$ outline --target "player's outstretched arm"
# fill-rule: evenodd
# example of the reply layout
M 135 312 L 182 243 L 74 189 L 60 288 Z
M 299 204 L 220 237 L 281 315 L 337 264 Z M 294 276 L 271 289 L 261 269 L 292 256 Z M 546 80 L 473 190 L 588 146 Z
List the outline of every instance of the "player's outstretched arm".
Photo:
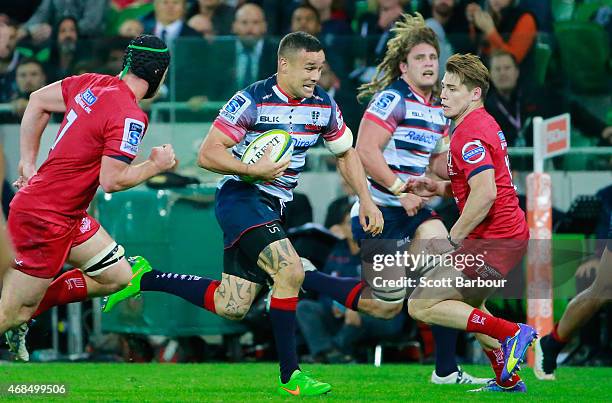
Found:
M 359 198 L 360 204 L 360 210 L 359 214 L 360 222 L 365 231 L 377 236 L 382 232 L 384 225 L 382 214 L 371 198 L 367 185 L 365 173 L 364 169 L 358 154 L 354 148 L 351 147 L 343 153 L 336 156 L 338 160 L 338 169 L 341 174 L 349 185 L 353 188 Z
M 21 176 L 20 180 L 27 182 L 34 174 L 36 170 L 36 161 L 40 145 L 40 140 L 43 132 L 53 112 L 65 112 L 66 108 L 62 94 L 61 81 L 57 81 L 34 92 L 31 95 L 23 117 L 20 129 L 20 154 L 19 173 Z
M 436 196 L 440 196 L 446 198 L 450 198 L 453 196 L 450 181 L 438 181 L 428 177 L 421 177 L 417 178 L 409 178 L 401 192 L 412 193 L 425 198 Z
M 244 176 L 248 176 L 260 180 L 269 181 L 280 177 L 290 164 L 290 160 L 282 160 L 278 162 L 273 162 L 270 157 L 271 150 L 266 150 L 266 154 L 255 163 L 248 165 L 233 157 L 227 150 L 237 143 L 219 129 L 213 125 L 203 142 L 200 148 L 198 158 L 198 165 L 203 168 L 217 173 L 224 174 Z
M 477 227 L 487 216 L 497 196 L 497 187 L 495 181 L 495 173 L 494 169 L 486 169 L 472 176 L 468 181 L 470 188 L 470 192 L 460 217 L 452 228 L 450 232 L 451 239 L 457 242 L 461 241 Z
M 108 156 L 103 156 L 102 159 L 99 179 L 101 185 L 105 192 L 110 193 L 127 189 L 137 185 L 162 172 L 175 168 L 177 164 L 174 151 L 170 144 L 164 144 L 164 145 L 152 148 L 149 158 L 145 161 L 136 165 L 131 165 L 121 160 Z

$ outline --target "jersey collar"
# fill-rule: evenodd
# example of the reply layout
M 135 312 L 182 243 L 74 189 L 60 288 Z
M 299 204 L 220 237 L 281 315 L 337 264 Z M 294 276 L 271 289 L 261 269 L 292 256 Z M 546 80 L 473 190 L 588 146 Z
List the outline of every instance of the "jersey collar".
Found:
M 297 99 L 299 98 L 293 98 L 288 95 L 278 84 L 278 82 L 277 81 L 273 87 L 274 91 L 279 98 L 285 102 L 286 102 L 290 104 L 299 104 L 304 101 L 305 98 Z

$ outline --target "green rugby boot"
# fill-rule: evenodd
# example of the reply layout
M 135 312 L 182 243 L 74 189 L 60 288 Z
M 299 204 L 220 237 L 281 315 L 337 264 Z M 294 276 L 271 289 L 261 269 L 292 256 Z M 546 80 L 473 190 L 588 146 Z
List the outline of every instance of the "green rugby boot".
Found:
M 298 369 L 294 371 L 289 381 L 283 384 L 279 378 L 279 385 L 277 391 L 281 396 L 312 396 L 325 394 L 331 391 L 331 386 L 330 384 L 317 381 Z
M 153 269 L 146 259 L 140 256 L 134 256 L 127 259 L 131 265 L 133 274 L 131 279 L 127 286 L 123 289 L 108 296 L 104 297 L 102 305 L 102 311 L 106 313 L 110 312 L 117 303 L 129 298 L 140 295 L 140 284 L 142 276 Z

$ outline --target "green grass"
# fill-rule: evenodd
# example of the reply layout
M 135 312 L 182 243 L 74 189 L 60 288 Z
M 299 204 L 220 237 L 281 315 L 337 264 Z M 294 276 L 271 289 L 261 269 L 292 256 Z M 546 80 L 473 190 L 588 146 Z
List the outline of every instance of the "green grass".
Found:
M 57 400 L 82 402 L 95 401 L 157 401 L 187 402 L 206 401 L 223 401 L 243 403 L 255 401 L 283 401 L 289 399 L 274 396 L 277 376 L 277 366 L 273 364 L 61 364 L 17 364 L 0 366 L 0 384 L 4 390 L 9 383 L 64 383 L 69 393 Z M 457 401 L 488 401 L 501 400 L 567 402 L 603 402 L 612 400 L 611 378 L 612 368 L 560 368 L 557 382 L 542 382 L 535 379 L 530 368 L 521 371 L 529 390 L 525 395 L 492 393 L 475 395 L 465 392 L 473 387 L 462 385 L 435 386 L 428 382 L 433 367 L 418 365 L 389 365 L 378 368 L 368 365 L 308 365 L 303 367 L 317 378 L 332 383 L 333 389 L 331 393 L 322 397 L 309 398 L 313 400 L 338 401 L 420 402 L 441 401 L 450 403 Z M 485 377 L 491 371 L 483 366 L 466 366 L 470 373 Z M 1 393 L 0 400 L 7 400 L 6 392 Z M 36 400 L 55 400 L 46 396 Z M 22 396 L 13 400 L 25 400 Z M 27 400 L 33 400 L 32 396 L 28 396 Z

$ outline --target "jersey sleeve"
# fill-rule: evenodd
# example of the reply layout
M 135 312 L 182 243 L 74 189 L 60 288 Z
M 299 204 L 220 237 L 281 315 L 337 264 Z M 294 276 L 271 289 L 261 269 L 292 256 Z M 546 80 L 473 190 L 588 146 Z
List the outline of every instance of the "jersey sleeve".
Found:
M 81 86 L 84 80 L 84 75 L 79 76 L 70 76 L 65 78 L 61 80 L 61 87 L 63 99 L 65 104 L 67 104 L 69 100 L 73 98 L 75 94 Z
M 375 96 L 370 103 L 365 113 L 363 118 L 374 122 L 391 133 L 393 133 L 405 116 L 405 102 L 402 102 L 402 96 L 397 92 L 389 90 L 384 90 Z
M 339 107 L 335 101 L 331 98 L 331 112 L 330 119 L 327 126 L 324 129 L 322 133 L 325 145 L 332 153 L 337 155 L 343 153 L 353 146 L 353 138 L 352 133 L 344 121 L 342 113 Z
M 128 111 L 109 118 L 104 135 L 104 146 L 103 155 L 107 156 L 129 163 L 138 155 L 139 148 L 146 131 L 148 122 L 145 114 L 139 110 Z
M 484 139 L 479 136 L 471 135 L 462 135 L 458 140 L 456 147 L 450 148 L 453 154 L 453 158 L 456 163 L 456 169 L 462 171 L 467 180 L 478 173 L 488 169 L 494 169 L 494 164 L 492 158 L 493 146 Z
M 233 96 L 223 107 L 219 112 L 219 114 L 212 124 L 237 143 L 240 142 L 250 128 L 256 124 L 257 118 L 257 107 L 253 98 L 247 91 L 240 91 Z

